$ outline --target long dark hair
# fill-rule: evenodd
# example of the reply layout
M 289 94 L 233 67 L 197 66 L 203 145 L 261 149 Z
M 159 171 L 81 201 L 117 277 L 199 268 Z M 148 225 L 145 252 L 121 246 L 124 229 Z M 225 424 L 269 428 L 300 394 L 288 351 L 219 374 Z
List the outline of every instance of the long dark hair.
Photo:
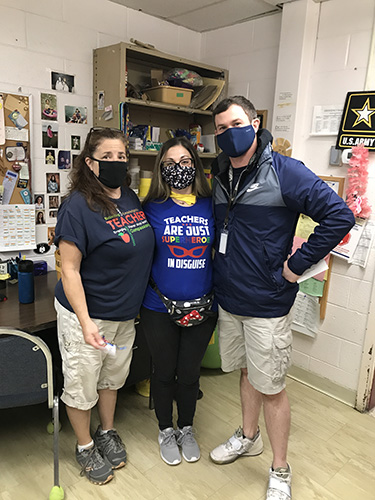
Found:
M 68 195 L 75 191 L 79 191 L 84 197 L 90 209 L 94 211 L 100 211 L 105 215 L 109 215 L 116 211 L 116 206 L 109 197 L 103 186 L 85 162 L 86 157 L 95 157 L 95 152 L 103 140 L 108 139 L 120 139 L 127 147 L 127 142 L 122 131 L 110 128 L 97 128 L 93 127 L 90 131 L 86 138 L 84 146 L 80 154 L 75 158 L 70 176 L 70 183 L 68 191 Z M 130 186 L 130 175 L 126 176 L 125 185 Z
M 192 193 L 198 197 L 211 197 L 211 190 L 204 172 L 203 166 L 196 150 L 188 139 L 184 137 L 175 137 L 165 142 L 159 152 L 156 159 L 151 183 L 149 191 L 143 202 L 143 204 L 157 199 L 163 202 L 169 198 L 171 193 L 171 188 L 163 179 L 161 175 L 161 164 L 164 157 L 168 150 L 173 147 L 179 145 L 183 146 L 190 154 L 194 162 L 196 172 L 192 187 Z

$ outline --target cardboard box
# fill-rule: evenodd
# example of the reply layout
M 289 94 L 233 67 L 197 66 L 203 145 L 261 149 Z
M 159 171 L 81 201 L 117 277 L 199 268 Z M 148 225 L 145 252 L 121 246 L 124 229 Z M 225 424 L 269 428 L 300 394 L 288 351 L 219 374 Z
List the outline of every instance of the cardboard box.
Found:
M 190 103 L 193 92 L 193 89 L 188 89 L 169 86 L 161 86 L 157 87 L 148 88 L 145 93 L 152 101 L 156 101 L 171 104 L 183 106 L 187 107 Z

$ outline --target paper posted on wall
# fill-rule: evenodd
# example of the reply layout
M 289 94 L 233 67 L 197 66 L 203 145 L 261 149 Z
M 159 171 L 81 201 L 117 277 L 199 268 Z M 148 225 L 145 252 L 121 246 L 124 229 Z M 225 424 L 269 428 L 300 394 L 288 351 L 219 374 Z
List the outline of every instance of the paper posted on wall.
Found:
M 298 292 L 296 298 L 293 308 L 293 317 L 292 330 L 298 332 L 305 334 L 311 337 L 315 337 L 318 331 L 319 325 L 319 313 L 320 309 L 318 299 L 317 297 L 313 297 L 302 292 Z
M 350 231 L 342 240 L 331 252 L 334 255 L 349 261 L 353 256 L 361 236 L 367 220 L 356 218 L 355 224 Z
M 349 259 L 349 263 L 363 267 L 366 267 L 368 260 L 371 248 L 372 248 L 375 234 L 375 221 L 368 220 L 364 227 L 357 246 L 352 257 Z
M 317 263 L 313 265 L 309 268 L 298 278 L 297 283 L 302 283 L 302 282 L 319 274 L 322 273 L 328 269 L 328 265 L 326 260 L 322 259 Z

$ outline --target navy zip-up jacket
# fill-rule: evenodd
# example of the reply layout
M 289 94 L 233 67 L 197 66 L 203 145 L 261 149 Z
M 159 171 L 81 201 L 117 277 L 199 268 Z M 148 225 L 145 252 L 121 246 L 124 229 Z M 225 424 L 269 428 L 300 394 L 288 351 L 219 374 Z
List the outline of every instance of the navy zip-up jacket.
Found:
M 223 228 L 230 192 L 228 173 L 230 161 L 226 153 L 221 153 L 213 163 L 213 199 L 217 238 L 214 265 L 214 285 L 216 297 L 221 307 L 232 314 L 256 317 L 279 317 L 287 314 L 292 306 L 298 289 L 298 284 L 289 282 L 282 277 L 283 264 L 290 254 L 297 222 L 300 214 L 306 214 L 319 224 L 306 242 L 289 258 L 288 266 L 297 276 L 326 256 L 342 239 L 355 223 L 353 214 L 342 199 L 323 181 L 301 162 L 271 151 L 272 136 L 265 128 L 257 133 L 258 146 L 253 160 L 240 176 L 239 189 L 229 212 L 227 245 L 225 255 L 219 253 L 220 234 Z

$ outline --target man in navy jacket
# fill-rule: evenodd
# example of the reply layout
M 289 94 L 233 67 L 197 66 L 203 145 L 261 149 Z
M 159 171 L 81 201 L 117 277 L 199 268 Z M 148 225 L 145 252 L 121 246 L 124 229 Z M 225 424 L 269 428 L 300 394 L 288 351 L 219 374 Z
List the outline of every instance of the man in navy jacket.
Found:
M 273 461 L 269 473 L 267 499 L 291 500 L 291 469 L 287 461 L 287 451 L 290 423 L 290 408 L 285 389 L 285 376 L 290 365 L 292 339 L 290 311 L 298 290 L 297 280 L 301 274 L 328 254 L 342 239 L 354 224 L 354 216 L 342 199 L 324 182 L 301 162 L 272 151 L 272 136 L 266 129 L 259 130 L 260 122 L 253 104 L 241 95 L 222 100 L 214 110 L 215 127 L 218 144 L 222 151 L 213 164 L 213 196 L 217 241 L 214 264 L 215 293 L 219 304 L 219 340 L 223 371 L 241 370 L 240 388 L 243 424 L 229 440 L 215 448 L 210 454 L 212 461 L 221 464 L 232 462 L 241 456 L 254 456 L 263 452 L 263 444 L 258 424 L 261 407 L 263 403 L 266 427 L 273 453 Z M 302 212 L 319 224 L 306 242 L 291 256 L 291 250 L 297 221 Z

